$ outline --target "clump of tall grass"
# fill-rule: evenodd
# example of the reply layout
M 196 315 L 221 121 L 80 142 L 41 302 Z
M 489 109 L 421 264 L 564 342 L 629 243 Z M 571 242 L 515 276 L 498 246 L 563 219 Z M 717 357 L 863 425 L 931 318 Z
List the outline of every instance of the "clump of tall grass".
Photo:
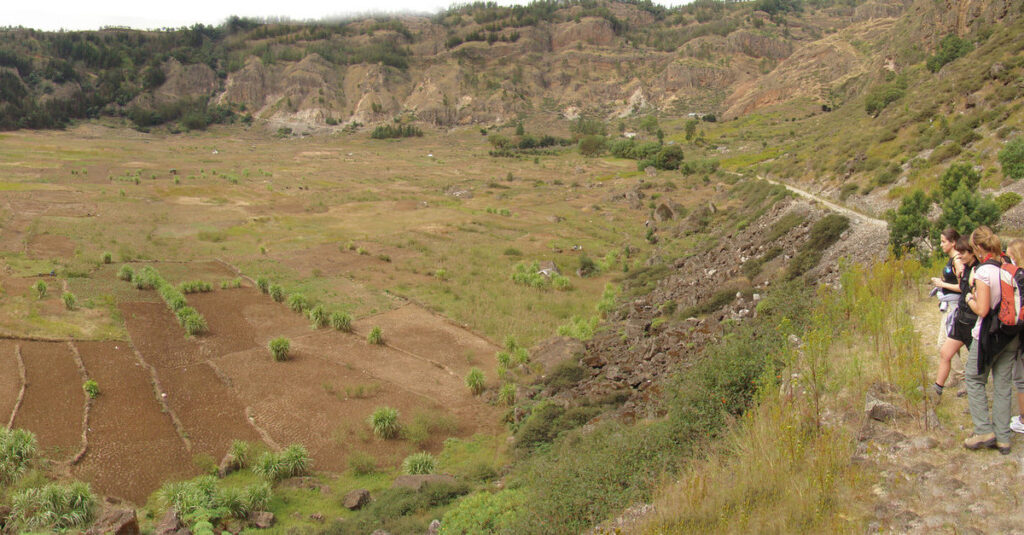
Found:
M 253 467 L 253 472 L 271 482 L 276 482 L 288 478 L 306 474 L 312 463 L 306 448 L 300 444 L 292 444 L 280 453 L 267 452 L 259 457 Z
M 184 281 L 179 286 L 181 291 L 185 294 L 210 292 L 213 288 L 211 284 L 205 281 L 200 280 Z
M 11 499 L 11 508 L 9 526 L 17 529 L 17 532 L 57 530 L 61 531 L 90 523 L 94 514 L 95 501 L 88 484 L 77 481 L 67 485 L 54 483 L 40 487 L 27 489 L 14 493 Z
M 335 312 L 330 314 L 329 320 L 331 327 L 338 331 L 349 332 L 352 330 L 351 323 L 351 317 L 349 314 L 342 312 Z
M 157 495 L 160 502 L 164 507 L 176 509 L 185 523 L 198 533 L 204 523 L 216 522 L 227 517 L 245 519 L 251 512 L 265 510 L 269 505 L 273 493 L 268 483 L 259 483 L 242 488 L 232 487 L 218 488 L 216 476 L 203 476 L 190 480 L 163 484 Z
M 326 326 L 328 322 L 328 316 L 326 310 L 322 304 L 318 304 L 309 310 L 308 315 L 313 329 L 317 329 Z
M 48 291 L 48 285 L 44 281 L 40 280 L 35 283 L 32 287 L 36 294 L 37 298 L 41 300 L 47 295 Z
M 410 475 L 425 474 L 429 474 L 433 473 L 436 467 L 436 460 L 433 455 L 427 452 L 418 452 L 410 455 L 405 458 L 402 463 L 403 472 Z
M 399 413 L 396 408 L 386 407 L 378 407 L 371 415 L 368 420 L 375 436 L 382 439 L 389 439 L 397 437 L 401 429 L 398 421 Z
M 110 264 L 112 261 L 112 254 L 109 252 L 104 252 L 101 257 L 101 262 L 104 264 Z
M 285 294 L 283 288 L 279 285 L 275 284 L 271 284 L 268 289 L 268 293 L 272 299 L 276 302 L 283 302 L 285 298 Z
M 234 289 L 241 288 L 242 284 L 242 279 L 238 277 L 234 278 L 235 279 L 225 280 L 221 281 L 220 286 L 221 289 Z
M 11 484 L 17 480 L 28 468 L 38 449 L 37 441 L 33 433 L 22 429 L 9 429 L 5 427 L 0 427 L 0 486 Z
M 516 387 L 514 383 L 506 382 L 500 387 L 498 395 L 498 401 L 502 404 L 509 406 L 515 405 L 516 401 Z
M 473 395 L 480 395 L 486 389 L 485 379 L 483 371 L 478 368 L 474 367 L 470 371 L 465 378 L 465 383 Z
M 77 302 L 76 296 L 70 292 L 63 292 L 61 296 L 63 302 L 67 310 L 75 310 Z
M 83 382 L 83 388 L 84 392 L 88 395 L 90 399 L 94 399 L 100 395 L 100 389 L 97 382 L 94 380 L 90 379 Z
M 310 301 L 302 294 L 296 293 L 288 297 L 288 307 L 295 312 L 302 313 L 310 308 Z
M 187 334 L 192 335 L 202 334 L 208 330 L 208 326 L 204 317 L 193 308 L 189 306 L 184 306 L 175 311 L 179 322 L 184 328 Z
M 383 345 L 384 341 L 382 333 L 382 329 L 378 326 L 374 326 L 368 335 L 367 340 L 369 344 L 376 345 Z
M 269 294 L 270 283 L 268 278 L 264 276 L 260 276 L 256 278 L 256 285 L 260 292 L 264 294 Z
M 134 274 L 134 270 L 131 266 L 127 265 L 122 265 L 119 269 L 117 275 L 118 279 L 129 282 L 133 281 Z
M 269 341 L 269 349 L 274 360 L 278 362 L 282 362 L 288 360 L 290 351 L 290 340 L 285 337 L 279 337 Z

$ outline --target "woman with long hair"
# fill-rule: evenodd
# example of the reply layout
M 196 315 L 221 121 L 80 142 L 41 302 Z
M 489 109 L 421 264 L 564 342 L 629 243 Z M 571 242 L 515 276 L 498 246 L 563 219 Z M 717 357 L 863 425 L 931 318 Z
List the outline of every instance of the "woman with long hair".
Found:
M 969 410 L 973 424 L 973 434 L 964 441 L 964 447 L 974 450 L 986 447 L 998 449 L 1001 454 L 1008 455 L 1011 450 L 1010 442 L 1011 432 L 1009 428 L 1012 396 L 1012 371 L 1020 337 L 1002 335 L 993 326 L 1000 301 L 1000 277 L 1002 253 L 1000 240 L 990 228 L 983 226 L 976 229 L 971 235 L 970 242 L 980 263 L 975 272 L 973 291 L 966 297 L 966 303 L 979 318 L 972 331 L 973 340 L 968 355 L 965 372 Z M 993 392 L 992 409 L 990 414 L 986 389 L 989 373 L 993 379 Z
M 940 349 L 937 374 L 933 387 L 935 403 L 939 401 L 950 373 L 952 359 L 965 345 L 969 348 L 973 340 L 971 332 L 978 316 L 967 306 L 966 299 L 969 294 L 974 272 L 977 262 L 968 236 L 960 236 L 954 246 L 954 250 L 957 254 L 958 260 L 956 265 L 960 266 L 958 277 L 959 300 L 950 311 L 948 320 L 944 323 L 946 338 Z

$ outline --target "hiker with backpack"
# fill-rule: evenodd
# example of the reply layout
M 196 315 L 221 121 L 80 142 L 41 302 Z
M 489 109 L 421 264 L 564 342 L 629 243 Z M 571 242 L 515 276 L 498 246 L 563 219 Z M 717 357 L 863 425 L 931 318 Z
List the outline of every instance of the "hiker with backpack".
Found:
M 1024 402 L 1024 357 L 1018 354 L 1014 364 L 1012 377 L 1017 394 L 1018 414 L 1011 419 L 1010 426 L 1011 431 L 1019 433 L 1024 433 Z M 1016 266 L 1024 267 L 1024 240 L 1020 239 L 1016 239 L 1011 242 L 1007 248 L 1007 254 Z
M 971 332 L 978 317 L 966 303 L 974 277 L 974 271 L 978 264 L 977 260 L 973 253 L 969 236 L 959 236 L 954 246 L 958 260 L 957 265 L 961 266 L 958 275 L 959 300 L 949 309 L 948 317 L 944 325 L 946 338 L 940 348 L 938 368 L 933 388 L 932 398 L 935 404 L 939 402 L 951 370 L 952 358 L 959 353 L 961 348 L 965 346 L 969 348 L 973 340 Z M 963 379 L 963 369 L 958 369 L 955 375 L 961 380 Z
M 1020 330 L 1016 320 L 1020 318 L 1020 298 L 1016 276 L 1024 273 L 1002 256 L 1001 241 L 989 227 L 981 226 L 971 234 L 970 242 L 980 263 L 975 272 L 974 286 L 966 299 L 966 304 L 979 317 L 972 331 L 973 340 L 969 350 L 965 371 L 969 410 L 973 424 L 973 434 L 964 441 L 966 449 L 995 448 L 1003 455 L 1010 454 L 1010 427 L 1012 388 L 1012 370 L 1018 347 Z M 993 401 L 990 415 L 986 390 L 989 373 L 993 379 Z

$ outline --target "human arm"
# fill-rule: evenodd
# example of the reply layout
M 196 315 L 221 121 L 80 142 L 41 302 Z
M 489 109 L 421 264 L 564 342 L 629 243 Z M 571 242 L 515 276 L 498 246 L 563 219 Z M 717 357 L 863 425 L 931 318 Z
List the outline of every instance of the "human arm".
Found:
M 933 286 L 937 287 L 950 292 L 960 293 L 960 289 L 958 285 L 954 284 L 948 283 L 943 282 L 941 278 L 933 277 L 931 280 Z
M 977 278 L 975 288 L 967 297 L 967 303 L 971 310 L 980 317 L 983 318 L 990 312 L 988 305 L 991 297 L 991 289 L 987 283 L 980 278 Z

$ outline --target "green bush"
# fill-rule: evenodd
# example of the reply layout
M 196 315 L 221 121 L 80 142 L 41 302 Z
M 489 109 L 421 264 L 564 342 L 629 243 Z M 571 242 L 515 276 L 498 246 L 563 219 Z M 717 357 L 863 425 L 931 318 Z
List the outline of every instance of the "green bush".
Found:
M 242 278 L 235 278 L 230 280 L 223 280 L 220 284 L 221 289 L 234 289 L 241 288 L 242 284 Z
M 38 447 L 35 435 L 24 429 L 9 429 L 0 425 L 0 486 L 5 486 L 14 483 L 27 469 L 37 452 Z
M 68 310 L 75 310 L 77 301 L 76 297 L 73 293 L 67 292 L 63 292 L 61 297 L 65 307 Z
M 345 332 L 349 332 L 352 330 L 351 323 L 351 317 L 347 313 L 339 312 L 330 313 L 330 318 L 329 318 L 331 326 L 336 330 Z
M 134 271 L 132 267 L 128 265 L 122 265 L 119 269 L 117 276 L 120 280 L 131 282 L 134 276 Z
M 1005 192 L 995 197 L 995 203 L 999 209 L 1000 213 L 1004 213 L 1021 202 L 1022 196 L 1014 192 Z
M 969 40 L 961 38 L 955 34 L 949 34 L 940 41 L 939 47 L 935 55 L 928 58 L 926 62 L 926 67 L 933 73 L 939 71 L 944 65 L 953 61 L 967 54 L 973 50 L 973 44 Z
M 95 380 L 89 379 L 83 385 L 83 389 L 90 399 L 94 399 L 99 396 L 100 390 L 98 384 Z
M 368 335 L 367 340 L 369 344 L 376 345 L 383 345 L 384 341 L 382 333 L 382 329 L 378 326 L 374 326 Z
M 935 224 L 935 228 L 941 229 L 949 227 L 955 228 L 959 232 L 965 234 L 982 225 L 996 227 L 1002 213 L 997 204 L 990 196 L 984 196 L 977 192 L 968 190 L 964 184 L 949 196 L 944 198 L 941 203 L 942 212 Z
M 575 359 L 569 359 L 558 364 L 548 375 L 545 380 L 545 384 L 555 393 L 559 392 L 576 384 L 585 377 L 585 372 Z
M 110 264 L 112 261 L 112 254 L 109 252 L 104 252 L 101 257 L 101 260 L 103 264 Z
M 263 276 L 259 276 L 256 280 L 256 285 L 260 292 L 264 294 L 269 294 L 270 284 L 269 279 Z
M 290 349 L 290 340 L 285 337 L 279 337 L 269 341 L 269 349 L 274 360 L 278 362 L 282 362 L 288 360 Z
M 391 439 L 397 437 L 400 431 L 400 425 L 398 421 L 399 414 L 397 409 L 384 406 L 376 408 L 368 420 L 374 433 L 378 438 L 385 439 Z
M 326 326 L 328 322 L 328 318 L 327 313 L 323 305 L 319 304 L 309 310 L 308 315 L 313 329 L 317 329 Z
M 309 309 L 310 303 L 308 299 L 302 294 L 296 293 L 289 296 L 288 301 L 288 305 L 290 309 L 296 312 L 302 313 Z
M 503 490 L 497 493 L 479 492 L 468 496 L 446 512 L 442 520 L 440 534 L 445 535 L 467 535 L 481 533 L 515 533 L 520 523 L 518 519 L 529 506 L 523 490 L 516 490 Z
M 430 474 L 434 472 L 436 465 L 436 460 L 432 454 L 425 452 L 420 452 L 409 455 L 402 461 L 402 469 L 405 474 L 413 475 L 422 474 Z
M 283 302 L 285 298 L 285 294 L 283 288 L 279 285 L 273 284 L 269 286 L 268 292 L 271 298 L 276 302 Z
M 1024 179 L 1024 136 L 1018 136 L 1003 147 L 998 154 L 998 158 L 1004 175 L 1015 180 Z
M 480 395 L 486 388 L 483 371 L 475 367 L 470 370 L 465 379 L 465 385 L 469 388 L 473 395 Z
M 48 285 L 44 281 L 40 280 L 35 283 L 32 287 L 36 294 L 37 298 L 41 300 L 47 295 L 48 289 Z
M 811 228 L 808 239 L 800 248 L 796 256 L 791 260 L 785 275 L 787 279 L 793 279 L 802 275 L 818 264 L 824 251 L 838 240 L 842 233 L 849 229 L 849 218 L 838 214 L 830 214 L 817 221 Z
M 865 110 L 869 115 L 876 116 L 891 103 L 900 99 L 904 96 L 907 85 L 906 79 L 902 76 L 893 81 L 878 85 L 870 89 L 867 94 L 865 100 Z
M 520 426 L 515 435 L 515 448 L 525 451 L 533 451 L 538 447 L 552 442 L 561 434 L 581 426 L 601 412 L 601 408 L 593 407 L 577 407 L 566 409 L 553 403 L 543 402 L 534 406 L 529 416 Z
M 176 313 L 181 309 L 187 305 L 186 297 L 175 287 L 169 284 L 165 284 L 160 287 L 158 291 L 162 298 L 170 309 Z
M 566 336 L 578 339 L 584 341 L 591 339 L 596 331 L 599 319 L 597 316 L 585 317 L 572 316 L 565 324 L 561 325 L 557 328 L 557 333 L 561 336 Z
M 64 530 L 88 524 L 92 520 L 96 503 L 88 484 L 77 481 L 67 485 L 52 483 L 42 487 L 25 489 L 14 493 L 11 499 L 11 510 L 8 524 L 19 532 L 34 531 Z
M 597 135 L 586 135 L 580 139 L 578 146 L 580 154 L 587 156 L 599 156 L 604 151 L 605 141 L 605 137 Z

